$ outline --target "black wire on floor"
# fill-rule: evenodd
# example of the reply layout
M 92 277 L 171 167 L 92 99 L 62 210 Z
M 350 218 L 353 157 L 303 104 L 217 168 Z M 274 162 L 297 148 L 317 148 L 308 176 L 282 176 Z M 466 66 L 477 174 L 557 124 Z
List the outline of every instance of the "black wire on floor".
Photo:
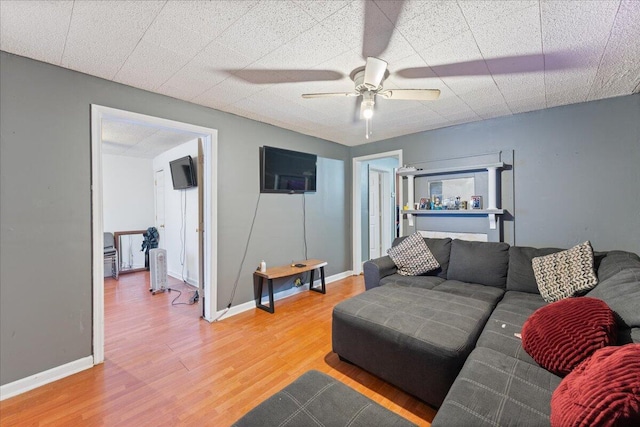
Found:
M 181 296 L 183 291 L 180 290 L 175 288 L 167 288 L 168 293 L 169 292 L 176 292 L 179 294 L 172 300 L 171 304 L 172 306 L 185 305 L 193 305 L 197 303 L 198 299 L 198 290 L 190 291 L 188 292 L 193 292 L 193 294 L 189 301 L 190 302 L 176 302 Z

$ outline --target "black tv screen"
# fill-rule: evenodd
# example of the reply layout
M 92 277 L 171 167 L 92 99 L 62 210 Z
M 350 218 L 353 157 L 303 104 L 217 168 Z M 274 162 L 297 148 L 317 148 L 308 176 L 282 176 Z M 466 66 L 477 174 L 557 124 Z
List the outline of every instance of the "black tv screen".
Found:
M 265 146 L 261 148 L 261 180 L 260 184 L 262 193 L 292 193 L 316 192 L 317 156 L 312 154 Z
M 172 177 L 173 187 L 175 190 L 189 188 L 197 186 L 196 177 L 192 156 L 186 156 L 170 162 L 170 168 Z

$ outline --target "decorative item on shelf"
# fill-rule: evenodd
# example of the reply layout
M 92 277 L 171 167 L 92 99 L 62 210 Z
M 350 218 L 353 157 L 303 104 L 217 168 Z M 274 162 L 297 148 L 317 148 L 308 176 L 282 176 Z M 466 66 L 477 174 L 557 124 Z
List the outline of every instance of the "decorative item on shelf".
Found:
M 434 211 L 435 210 L 441 210 L 443 209 L 441 199 L 439 196 L 432 196 L 432 202 Z
M 467 210 L 469 205 L 468 202 L 469 201 L 464 200 L 466 201 L 461 201 L 460 209 L 465 210 Z
M 425 197 L 422 198 L 421 197 L 418 205 L 418 209 L 423 210 L 429 209 L 428 208 L 428 199 Z
M 403 210 L 408 211 L 406 210 L 410 210 L 409 204 L 408 203 L 403 206 Z
M 417 210 L 421 209 L 420 207 L 420 203 L 416 203 L 418 202 L 414 203 L 414 209 Z
M 470 209 L 478 209 L 478 210 L 482 209 L 482 196 L 473 196 L 471 197 L 470 206 L 471 204 Z

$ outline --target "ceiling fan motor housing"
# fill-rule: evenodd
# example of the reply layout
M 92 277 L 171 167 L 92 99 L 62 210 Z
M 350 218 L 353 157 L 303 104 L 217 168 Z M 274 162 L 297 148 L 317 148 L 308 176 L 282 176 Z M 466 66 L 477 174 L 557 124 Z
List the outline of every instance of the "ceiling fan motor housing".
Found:
M 383 89 L 382 83 L 389 76 L 389 72 L 390 71 L 386 70 L 384 76 L 379 85 L 375 88 L 371 88 L 364 84 L 365 68 L 364 66 L 355 69 L 351 72 L 350 77 L 354 82 L 355 86 L 355 91 L 361 94 L 367 91 L 377 92 Z

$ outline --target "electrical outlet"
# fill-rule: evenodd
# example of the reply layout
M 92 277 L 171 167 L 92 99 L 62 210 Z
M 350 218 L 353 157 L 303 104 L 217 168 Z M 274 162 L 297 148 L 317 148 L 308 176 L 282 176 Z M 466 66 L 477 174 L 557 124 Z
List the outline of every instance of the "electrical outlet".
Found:
M 199 295 L 197 289 L 194 293 L 194 294 L 190 299 L 190 304 L 195 304 L 199 299 Z

